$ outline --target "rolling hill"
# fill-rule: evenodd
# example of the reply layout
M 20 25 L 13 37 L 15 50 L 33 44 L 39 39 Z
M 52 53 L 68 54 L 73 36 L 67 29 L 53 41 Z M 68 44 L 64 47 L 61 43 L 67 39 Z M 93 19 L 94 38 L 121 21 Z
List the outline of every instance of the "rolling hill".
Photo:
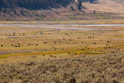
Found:
M 124 0 L 80 0 L 82 1 L 78 0 L 0 0 L 0 20 L 35 20 L 65 20 L 86 19 L 112 19 L 117 18 L 121 19 L 124 18 L 124 14 L 123 16 L 124 10 Z M 79 6 L 80 4 L 80 8 Z
M 103 12 L 104 13 L 108 12 L 113 13 L 124 13 L 124 0 L 99 0 L 97 4 L 83 3 L 83 5 L 86 9 L 87 12 L 92 12 L 94 10 L 98 12 Z

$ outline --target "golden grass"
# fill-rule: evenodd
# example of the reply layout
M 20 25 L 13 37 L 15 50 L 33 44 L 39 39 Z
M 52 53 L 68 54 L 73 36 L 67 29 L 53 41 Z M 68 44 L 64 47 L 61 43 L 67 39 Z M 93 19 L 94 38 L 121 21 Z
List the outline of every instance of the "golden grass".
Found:
M 73 23 L 71 24 L 75 23 L 80 24 L 80 23 L 85 24 L 124 24 L 124 19 L 103 19 L 101 20 L 78 20 L 64 21 L 0 21 L 0 23 L 5 23 L 9 24 L 14 23 L 19 23 L 32 24 L 39 23 L 52 24 L 66 24 Z
M 121 53 L 123 53 L 124 47 L 123 48 L 124 42 L 124 31 L 120 29 L 113 31 L 106 30 L 104 31 L 86 31 L 68 30 L 60 30 L 60 32 L 57 31 L 59 30 L 41 29 L 36 29 L 28 28 L 30 29 L 24 28 L 16 28 L 16 33 L 15 37 L 14 35 L 13 37 L 12 35 L 14 30 L 15 30 L 15 28 L 3 28 L 3 26 L 0 30 L 4 30 L 5 29 L 5 31 L 0 32 L 0 46 L 3 45 L 3 47 L 0 47 L 0 59 L 8 59 L 13 57 L 22 56 L 23 56 L 23 59 L 20 60 L 26 59 L 25 58 L 25 57 L 29 56 L 34 56 L 43 57 L 43 55 L 56 55 L 54 56 L 63 55 L 67 55 L 61 57 L 68 57 L 86 55 L 99 55 L 108 54 L 112 52 Z M 19 35 L 23 33 L 18 31 L 25 31 L 25 36 L 21 35 Z M 13 47 L 18 45 L 19 42 L 21 47 Z M 5 34 L 7 34 L 11 35 L 11 36 L 5 36 Z M 5 32 L 9 29 L 9 33 Z M 41 34 L 39 34 L 39 32 L 44 32 Z M 111 43 L 107 43 L 108 40 Z M 15 46 L 11 46 L 12 43 Z M 106 47 L 108 48 L 106 50 L 105 47 Z M 111 47 L 110 50 L 108 47 Z M 35 45 L 38 44 L 38 46 Z M 106 44 L 107 44 L 109 45 L 107 46 Z M 32 58 L 27 59 L 28 60 Z M 87 38 L 90 37 L 92 38 Z M 31 44 L 30 46 L 28 45 Z M 102 26 L 101 28 L 103 28 Z

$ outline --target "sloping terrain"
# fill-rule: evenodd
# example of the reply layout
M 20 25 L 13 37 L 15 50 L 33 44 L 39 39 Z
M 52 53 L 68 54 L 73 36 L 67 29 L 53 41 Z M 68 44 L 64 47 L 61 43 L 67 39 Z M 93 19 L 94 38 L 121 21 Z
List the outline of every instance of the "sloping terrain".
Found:
M 84 3 L 83 4 L 83 5 L 86 9 L 85 8 L 86 12 L 93 12 L 95 10 L 98 14 L 99 12 L 106 13 L 120 13 L 118 14 L 123 13 L 124 13 L 124 2 L 123 4 L 124 0 L 99 0 L 96 4 Z
M 72 2 L 74 0 L 0 0 L 0 10 L 6 11 L 3 9 L 11 8 L 9 9 L 23 8 L 32 10 L 45 9 L 50 9 L 50 7 L 54 7 L 52 8 L 56 7 L 55 8 L 59 7 L 59 5 L 66 6 Z
M 122 3 L 124 3 L 124 0 L 114 0 L 114 1 Z
M 76 4 L 78 3 L 77 0 L 29 0 L 31 1 L 25 0 L 22 1 L 18 0 L 0 0 L 0 20 L 35 20 L 70 20 L 81 19 L 79 20 L 86 19 L 94 19 L 123 19 L 124 17 L 124 5 L 123 0 L 82 0 L 82 7 L 79 11 L 78 5 L 81 5 L 81 4 Z
M 9 19 L 14 17 L 15 20 L 15 18 L 20 19 L 21 16 L 21 19 L 25 19 L 25 17 L 29 19 L 32 18 L 30 19 L 35 18 L 40 18 L 42 19 L 46 17 L 46 16 L 50 16 L 54 15 L 58 14 L 57 12 L 53 10 L 53 9 L 57 10 L 58 8 L 58 10 L 61 9 L 61 11 L 63 11 L 68 13 L 67 9 L 68 10 L 69 9 L 64 8 L 66 7 L 72 3 L 74 1 L 72 0 L 0 0 L 0 19 Z M 50 11 L 50 15 L 49 14 Z M 59 12 L 61 13 L 63 12 L 61 12 Z

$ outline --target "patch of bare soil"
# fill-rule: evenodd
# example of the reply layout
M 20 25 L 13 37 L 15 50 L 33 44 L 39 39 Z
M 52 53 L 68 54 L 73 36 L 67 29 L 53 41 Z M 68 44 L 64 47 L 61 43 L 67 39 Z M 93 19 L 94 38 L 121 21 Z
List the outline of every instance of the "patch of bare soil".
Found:
M 76 58 L 72 58 L 55 60 L 48 60 L 40 61 L 42 60 L 32 61 L 28 62 L 16 63 L 0 64 L 0 83 L 124 83 L 124 62 L 122 62 L 122 60 L 124 57 L 124 55 L 122 54 L 112 54 L 114 55 L 89 56 L 81 56 Z

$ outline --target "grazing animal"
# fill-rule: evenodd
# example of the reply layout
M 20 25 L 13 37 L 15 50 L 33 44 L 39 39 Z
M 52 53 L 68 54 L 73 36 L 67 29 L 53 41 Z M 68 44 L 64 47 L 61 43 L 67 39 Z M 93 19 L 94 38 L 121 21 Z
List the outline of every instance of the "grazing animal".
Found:
M 38 44 L 35 45 L 38 46 Z
M 0 46 L 3 47 L 3 45 Z
M 96 42 L 93 43 L 96 44 Z
M 23 36 L 25 36 L 25 33 L 22 33 Z

